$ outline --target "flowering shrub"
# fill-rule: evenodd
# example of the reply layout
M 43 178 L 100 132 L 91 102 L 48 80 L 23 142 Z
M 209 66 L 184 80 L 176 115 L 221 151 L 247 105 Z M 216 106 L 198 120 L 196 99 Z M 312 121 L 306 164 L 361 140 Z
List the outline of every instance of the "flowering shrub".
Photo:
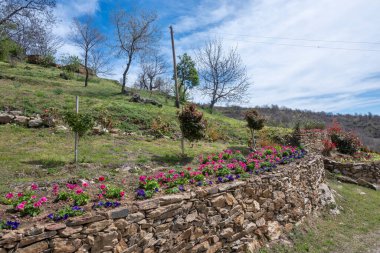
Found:
M 85 210 L 77 206 L 72 207 L 66 206 L 59 210 L 55 213 L 52 213 L 47 216 L 50 219 L 56 222 L 67 219 L 70 217 L 79 216 L 83 214 Z
M 264 172 L 273 170 L 279 164 L 286 164 L 305 156 L 305 151 L 299 148 L 288 146 L 277 146 L 275 147 L 266 147 L 251 153 L 246 156 L 242 155 L 239 151 L 234 152 L 230 150 L 225 151 L 205 157 L 203 155 L 199 157 L 199 167 L 194 169 L 190 167 L 181 169 L 171 169 L 167 172 L 160 172 L 152 176 L 141 175 L 139 179 L 139 186 L 136 193 L 138 199 L 143 199 L 151 197 L 162 188 L 165 193 L 177 193 L 185 190 L 185 186 L 192 185 L 196 186 L 209 185 L 216 183 L 222 183 L 232 181 L 241 178 L 245 178 L 253 173 L 258 174 Z
M 5 229 L 14 230 L 18 228 L 20 224 L 19 222 L 15 221 L 4 221 L 0 220 L 0 230 Z
M 343 131 L 342 128 L 339 123 L 335 120 L 334 119 L 332 126 L 330 126 L 327 130 L 332 142 L 333 143 L 334 143 L 338 151 L 343 154 L 353 155 L 357 152 L 359 151 L 362 146 L 362 145 L 359 139 L 354 133 L 348 132 Z
M 66 184 L 66 186 L 69 191 L 63 191 L 59 192 L 56 185 L 53 185 L 53 191 L 58 191 L 55 195 L 57 196 L 55 200 L 55 202 L 71 200 L 75 203 L 72 204 L 81 206 L 85 205 L 89 202 L 90 196 L 85 192 L 84 187 L 88 187 L 88 183 L 84 182 L 83 184 L 82 182 L 82 187 L 76 184 Z
M 323 143 L 324 149 L 323 147 L 322 154 L 326 156 L 330 156 L 331 155 L 331 151 L 336 148 L 336 147 L 335 143 L 334 143 L 327 139 L 326 139 L 322 141 Z
M 20 212 L 21 216 L 25 216 L 27 215 L 34 216 L 38 215 L 41 211 L 42 205 L 47 202 L 47 198 L 45 197 L 37 198 L 34 191 L 29 191 L 25 192 L 21 192 L 16 194 L 14 194 L 11 192 L 6 194 L 5 196 L 5 200 L 3 200 L 4 203 L 13 206 L 14 210 Z M 38 186 L 36 184 L 32 184 L 31 189 L 36 190 L 38 190 Z

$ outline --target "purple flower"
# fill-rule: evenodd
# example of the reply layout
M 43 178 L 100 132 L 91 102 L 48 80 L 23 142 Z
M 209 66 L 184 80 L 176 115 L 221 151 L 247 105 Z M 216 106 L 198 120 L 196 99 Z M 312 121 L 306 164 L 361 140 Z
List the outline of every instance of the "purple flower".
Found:
M 81 211 L 82 210 L 79 206 L 75 206 L 71 208 L 73 209 L 71 210 L 76 211 Z
M 51 213 L 47 216 L 49 219 L 53 219 L 54 218 L 54 214 L 52 213 Z
M 137 197 L 140 198 L 145 198 L 146 196 L 145 191 L 142 189 L 138 189 L 136 193 L 137 193 Z
M 218 182 L 222 183 L 223 182 L 223 178 L 222 177 L 218 177 Z
M 64 220 L 68 219 L 69 215 L 67 214 L 66 213 L 63 217 L 63 221 Z
M 183 185 L 179 185 L 178 188 L 180 191 L 185 191 L 184 186 Z
M 104 206 L 107 208 L 112 206 L 114 204 L 111 202 L 107 201 Z
M 208 183 L 210 185 L 212 185 L 213 183 L 210 179 Z
M 116 202 L 113 203 L 113 206 L 116 207 L 120 206 L 121 204 L 121 203 L 116 201 Z
M 236 179 L 239 179 L 240 177 L 240 175 L 238 173 L 236 176 Z
M 230 181 L 234 181 L 234 179 L 233 175 L 227 175 L 226 178 Z
M 197 184 L 197 186 L 202 186 L 203 184 L 203 182 L 202 181 L 198 181 Z

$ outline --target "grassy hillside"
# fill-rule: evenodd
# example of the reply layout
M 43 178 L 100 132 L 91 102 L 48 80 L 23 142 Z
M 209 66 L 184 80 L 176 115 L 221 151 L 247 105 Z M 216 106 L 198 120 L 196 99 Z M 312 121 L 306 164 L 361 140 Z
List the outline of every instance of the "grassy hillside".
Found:
M 365 145 L 375 151 L 380 152 L 380 115 L 374 115 L 370 114 L 364 115 L 336 114 L 321 112 L 315 112 L 304 110 L 292 109 L 280 107 L 273 105 L 270 107 L 256 107 L 257 110 L 268 119 L 268 124 L 276 126 L 289 127 L 294 127 L 295 122 L 299 121 L 305 125 L 315 125 L 316 123 L 324 125 L 329 125 L 336 118 L 345 130 L 353 131 L 358 135 Z M 244 111 L 248 108 L 244 108 L 235 106 L 233 107 L 218 107 L 217 110 L 227 116 L 238 119 L 242 119 Z
M 248 134 L 244 121 L 229 118 L 220 114 L 210 114 L 205 111 L 204 115 L 208 122 L 207 139 L 192 145 L 186 143 L 186 150 L 188 157 L 184 159 L 180 157 L 179 130 L 173 99 L 154 92 L 138 91 L 142 97 L 155 99 L 164 105 L 160 108 L 156 106 L 129 102 L 130 96 L 120 94 L 120 87 L 115 81 L 98 78 L 92 78 L 87 88 L 83 87 L 83 76 L 77 76 L 72 80 L 65 80 L 59 77 L 61 70 L 54 68 L 44 68 L 39 66 L 27 64 L 20 64 L 15 67 L 0 62 L 0 110 L 15 109 L 20 110 L 27 115 L 42 113 L 45 109 L 52 108 L 60 115 L 67 110 L 74 110 L 76 94 L 80 96 L 80 111 L 90 113 L 96 117 L 107 115 L 112 119 L 113 125 L 128 134 L 94 136 L 94 135 L 85 136 L 80 143 L 80 165 L 74 171 L 72 163 L 73 157 L 73 136 L 71 132 L 58 132 L 51 128 L 39 129 L 32 129 L 14 125 L 0 125 L 0 179 L 2 183 L 0 191 L 6 190 L 10 183 L 39 180 L 58 179 L 76 176 L 82 177 L 99 174 L 99 170 L 105 173 L 114 173 L 123 167 L 138 167 L 137 171 L 162 166 L 170 166 L 190 162 L 201 153 L 213 153 L 223 149 L 237 147 L 242 148 L 246 147 Z M 165 124 L 164 138 L 157 139 L 153 135 L 152 123 L 156 121 Z

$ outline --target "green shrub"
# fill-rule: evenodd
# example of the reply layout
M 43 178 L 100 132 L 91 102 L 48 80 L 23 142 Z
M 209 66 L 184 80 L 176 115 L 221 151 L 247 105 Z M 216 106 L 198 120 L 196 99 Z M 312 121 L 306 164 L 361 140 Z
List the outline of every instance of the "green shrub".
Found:
M 7 38 L 0 40 L 0 61 L 8 61 L 12 58 L 16 58 L 21 59 L 24 57 L 24 51 L 18 44 L 11 40 Z
M 69 125 L 72 130 L 72 131 L 77 132 L 80 137 L 82 136 L 94 126 L 94 121 L 92 116 L 88 114 L 78 113 L 67 111 L 64 115 L 64 121 Z

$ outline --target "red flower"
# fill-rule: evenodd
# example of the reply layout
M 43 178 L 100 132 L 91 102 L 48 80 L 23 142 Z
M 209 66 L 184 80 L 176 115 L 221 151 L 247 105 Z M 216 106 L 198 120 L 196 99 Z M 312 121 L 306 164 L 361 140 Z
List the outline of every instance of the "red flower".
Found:
M 125 192 L 123 191 L 120 192 L 120 197 L 124 197 L 125 196 Z
M 100 184 L 100 189 L 104 190 L 106 187 L 106 185 L 102 184 L 101 186 Z
M 104 176 L 100 176 L 98 180 L 101 182 L 105 180 L 105 177 Z

